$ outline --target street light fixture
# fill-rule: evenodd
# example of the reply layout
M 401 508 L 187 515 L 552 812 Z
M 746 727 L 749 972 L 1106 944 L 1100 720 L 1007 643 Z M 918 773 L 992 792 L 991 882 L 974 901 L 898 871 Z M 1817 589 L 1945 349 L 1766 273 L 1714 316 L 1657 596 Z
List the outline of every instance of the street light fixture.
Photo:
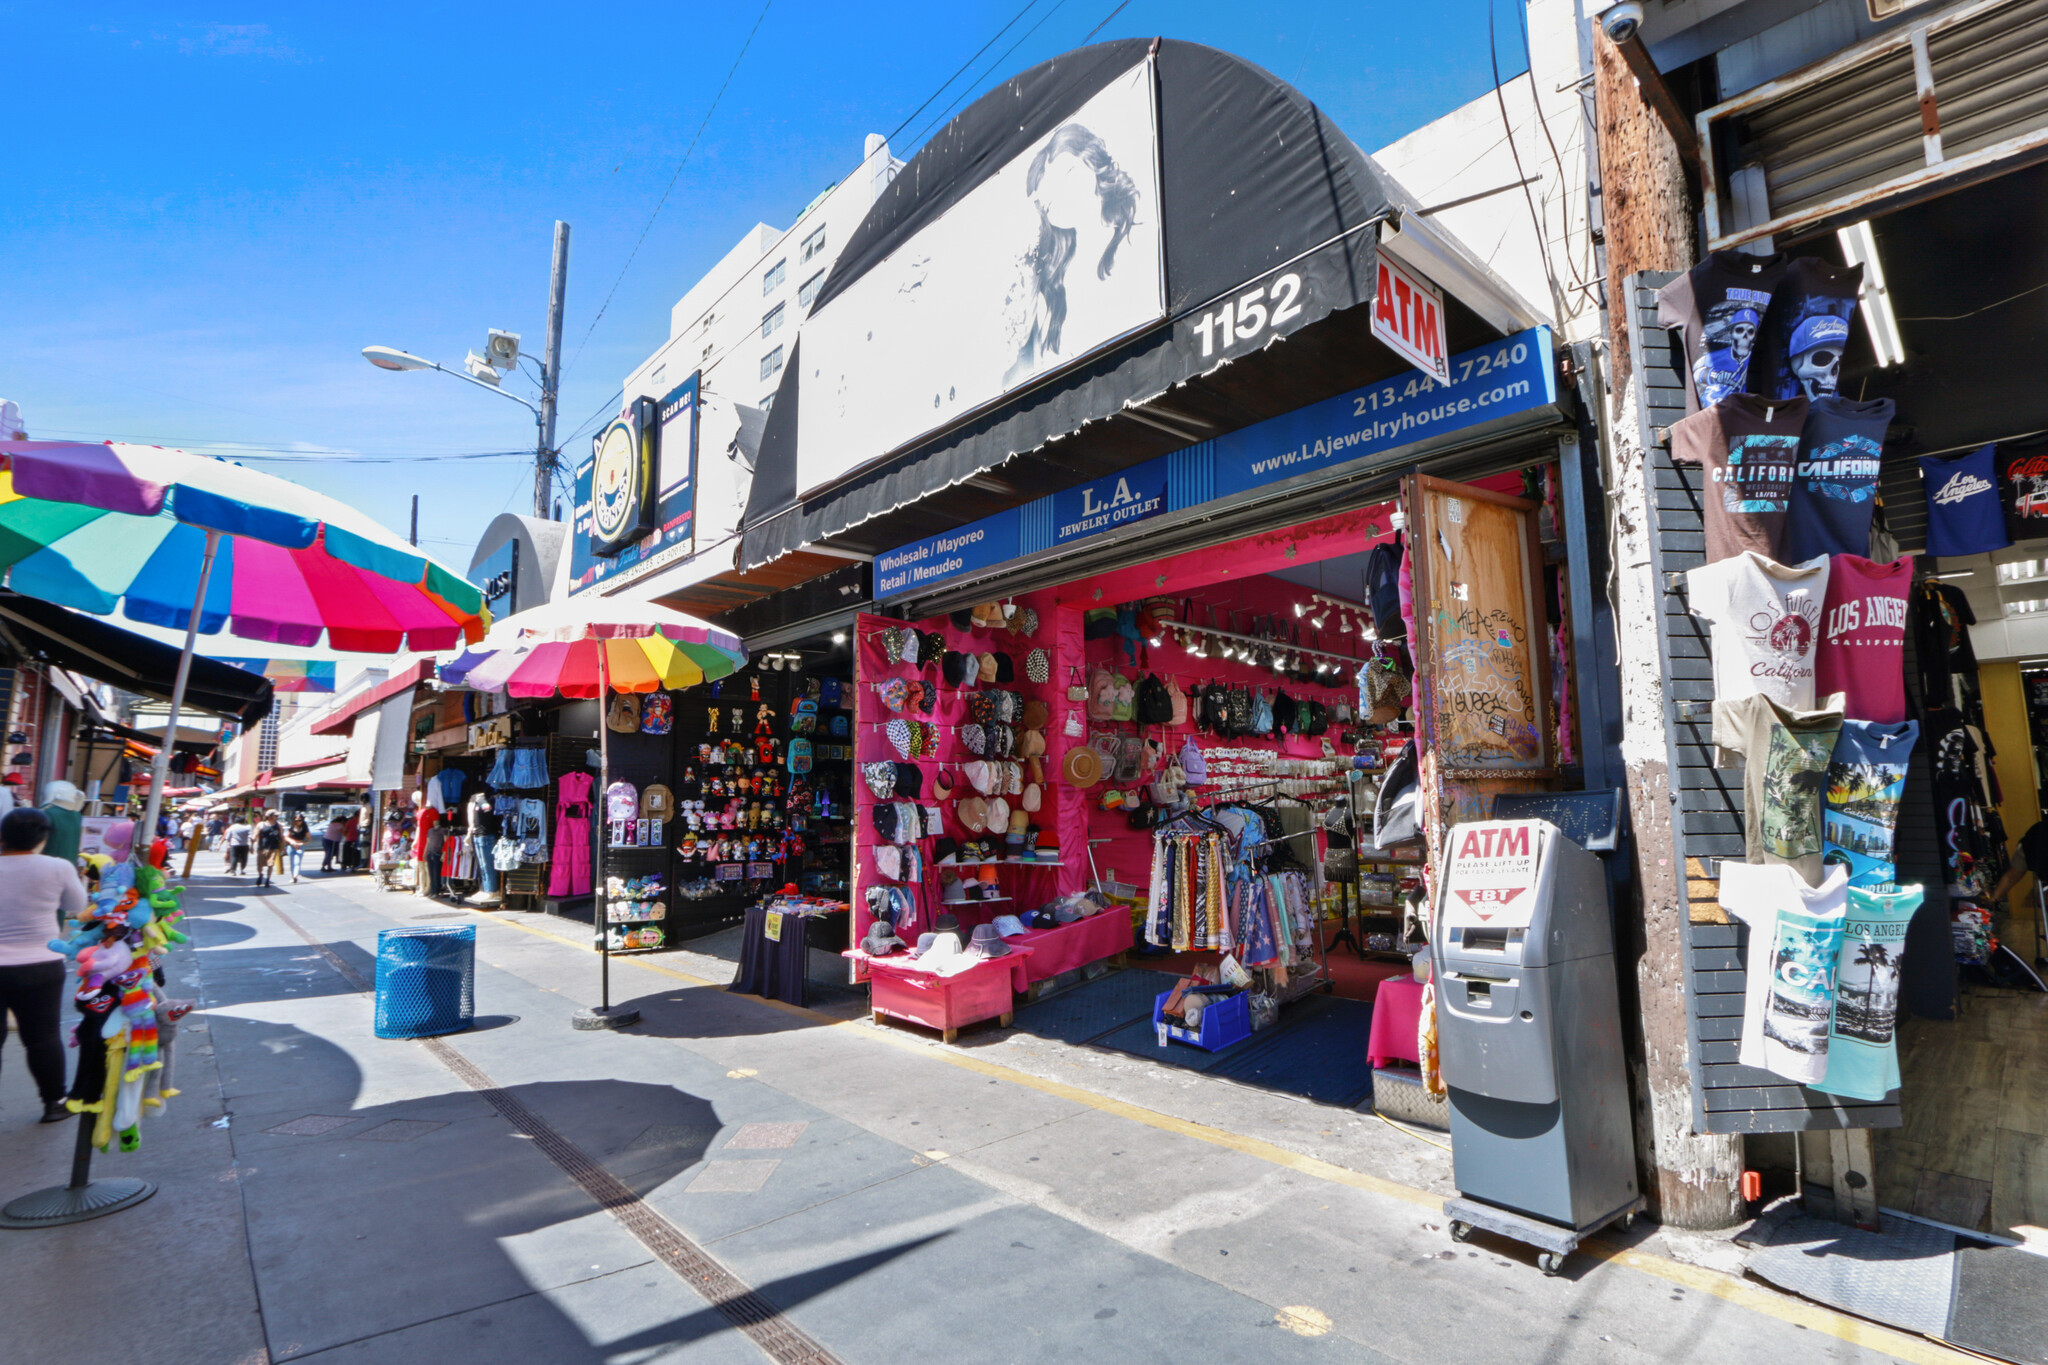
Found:
M 553 474 L 560 453 L 554 447 L 556 404 L 560 373 L 562 317 L 565 302 L 569 225 L 557 220 L 555 230 L 546 352 L 540 378 L 541 396 L 538 405 L 500 387 L 501 374 L 516 367 L 520 358 L 519 335 L 491 328 L 487 334 L 485 355 L 468 354 L 465 373 L 405 351 L 383 346 L 363 347 L 362 354 L 370 364 L 387 371 L 432 370 L 447 374 L 515 401 L 534 413 L 537 429 L 534 499 L 534 516 L 548 520 Z

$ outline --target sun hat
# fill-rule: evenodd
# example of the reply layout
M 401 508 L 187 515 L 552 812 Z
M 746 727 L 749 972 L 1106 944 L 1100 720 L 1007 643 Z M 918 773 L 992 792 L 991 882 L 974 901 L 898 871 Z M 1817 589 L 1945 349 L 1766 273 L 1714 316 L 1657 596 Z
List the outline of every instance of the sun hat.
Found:
M 945 769 L 941 768 L 935 772 L 933 779 L 933 798 L 940 801 L 951 799 L 956 783 L 955 777 Z
M 877 639 L 889 663 L 894 664 L 902 661 L 904 657 L 904 631 L 897 627 L 889 627 L 880 632 Z
M 896 772 L 894 788 L 897 795 L 915 799 L 921 798 L 923 776 L 920 768 L 915 763 L 895 763 Z
M 893 794 L 897 777 L 898 765 L 888 761 L 875 761 L 862 764 L 862 777 L 877 801 L 887 801 Z
M 920 650 L 923 638 L 921 632 L 913 628 L 901 631 L 902 639 L 899 650 L 901 661 L 916 665 L 919 661 Z
M 886 737 L 891 745 L 902 758 L 908 758 L 911 752 L 912 734 L 909 722 L 899 719 L 892 719 L 884 727 Z
M 1045 701 L 1031 697 L 1023 702 L 1017 723 L 1022 729 L 1043 730 L 1050 721 L 1050 708 Z
M 895 949 L 905 947 L 905 942 L 892 930 L 887 921 L 877 920 L 871 924 L 861 943 L 861 950 L 871 956 L 879 957 L 891 954 Z
M 963 686 L 967 682 L 968 662 L 969 656 L 959 651 L 949 649 L 944 651 L 941 667 L 941 677 L 948 686 L 957 687 Z
M 892 677 L 876 685 L 876 695 L 892 711 L 901 712 L 908 698 L 908 683 L 900 677 Z
M 969 784 L 978 795 L 985 796 L 996 790 L 998 783 L 995 765 L 983 760 L 976 759 L 963 765 L 963 774 Z
M 993 924 L 984 924 L 975 926 L 969 944 L 969 951 L 988 958 L 1001 957 L 1009 954 L 1012 950 Z
M 927 961 L 935 961 L 959 956 L 962 951 L 960 940 L 953 934 L 941 932 L 933 935 L 931 944 L 920 953 L 920 959 Z
M 1093 749 L 1086 746 L 1075 746 L 1068 751 L 1062 765 L 1064 778 L 1074 787 L 1084 789 L 1091 787 L 1102 779 L 1102 763 L 1100 755 Z
M 955 811 L 956 817 L 970 835 L 978 834 L 985 826 L 987 803 L 982 796 L 972 796 L 959 801 Z

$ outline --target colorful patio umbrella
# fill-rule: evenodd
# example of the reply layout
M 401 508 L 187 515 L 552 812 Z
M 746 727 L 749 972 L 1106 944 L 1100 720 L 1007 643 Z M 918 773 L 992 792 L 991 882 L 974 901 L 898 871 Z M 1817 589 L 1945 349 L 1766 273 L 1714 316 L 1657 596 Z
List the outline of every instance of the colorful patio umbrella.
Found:
M 526 697 L 599 698 L 608 693 L 638 693 L 678 689 L 729 676 L 745 665 L 748 655 L 740 638 L 685 614 L 647 603 L 585 596 L 546 604 L 502 619 L 481 643 L 438 671 L 443 681 L 476 690 Z M 613 1010 L 609 1001 L 609 936 L 606 930 L 604 797 L 609 788 L 609 725 L 598 724 L 600 774 L 594 819 L 593 917 L 601 952 L 601 1005 L 578 1012 L 572 1021 L 579 1030 L 621 1028 L 638 1021 L 638 1010 Z
M 376 653 L 449 649 L 484 638 L 490 619 L 480 590 L 349 506 L 268 474 L 169 448 L 114 443 L 0 442 L 0 572 L 14 591 L 89 612 L 185 630 L 186 637 L 171 698 L 170 729 L 175 732 L 197 634 L 222 631 L 247 639 L 309 646 L 325 638 L 335 649 Z M 143 829 L 155 830 L 169 746 L 159 754 Z
M 682 613 L 646 603 L 604 598 L 572 599 L 537 607 L 500 620 L 484 640 L 438 671 L 444 682 L 519 697 L 594 698 L 604 692 L 637 693 L 681 689 L 730 675 L 745 665 L 748 656 L 740 638 Z

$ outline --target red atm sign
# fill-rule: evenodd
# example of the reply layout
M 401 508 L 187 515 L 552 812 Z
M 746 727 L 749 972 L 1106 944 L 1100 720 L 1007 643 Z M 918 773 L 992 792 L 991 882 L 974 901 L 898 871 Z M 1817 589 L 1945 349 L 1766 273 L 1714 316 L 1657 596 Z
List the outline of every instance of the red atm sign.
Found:
M 1372 315 L 1372 333 L 1389 347 L 1440 383 L 1449 383 L 1442 293 L 1434 284 L 1381 251 L 1377 258 L 1377 280 Z

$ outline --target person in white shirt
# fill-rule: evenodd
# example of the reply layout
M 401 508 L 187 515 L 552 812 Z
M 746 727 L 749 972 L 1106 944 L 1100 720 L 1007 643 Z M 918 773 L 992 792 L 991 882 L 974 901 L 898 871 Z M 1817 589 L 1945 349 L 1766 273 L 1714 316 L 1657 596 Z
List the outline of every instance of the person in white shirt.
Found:
M 253 828 L 245 816 L 238 813 L 223 835 L 229 874 L 236 876 L 244 875 L 247 871 L 254 833 Z

